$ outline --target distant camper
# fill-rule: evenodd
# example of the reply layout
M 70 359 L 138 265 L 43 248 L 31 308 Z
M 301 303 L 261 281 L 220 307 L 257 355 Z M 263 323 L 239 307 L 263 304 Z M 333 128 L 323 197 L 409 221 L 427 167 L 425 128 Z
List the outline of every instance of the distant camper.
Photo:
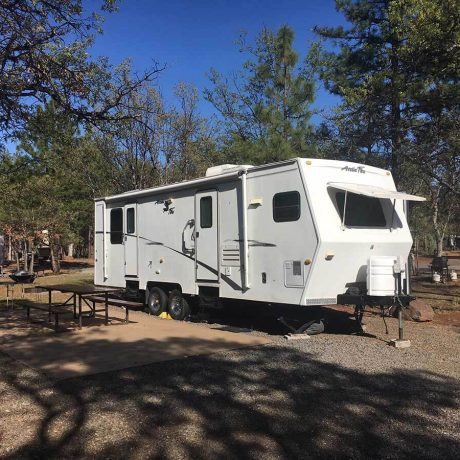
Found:
M 166 310 L 176 319 L 182 319 L 188 314 L 191 303 L 213 304 L 220 299 L 234 299 L 305 306 L 336 304 L 338 295 L 343 294 L 352 286 L 360 292 L 374 295 L 395 295 L 395 266 L 406 280 L 406 264 L 412 241 L 404 210 L 406 200 L 420 201 L 425 199 L 396 191 L 391 172 L 370 166 L 338 161 L 299 158 L 261 166 L 239 165 L 223 165 L 209 168 L 205 177 L 150 189 L 134 191 L 95 200 L 95 284 L 122 287 L 141 293 L 152 312 L 157 315 Z

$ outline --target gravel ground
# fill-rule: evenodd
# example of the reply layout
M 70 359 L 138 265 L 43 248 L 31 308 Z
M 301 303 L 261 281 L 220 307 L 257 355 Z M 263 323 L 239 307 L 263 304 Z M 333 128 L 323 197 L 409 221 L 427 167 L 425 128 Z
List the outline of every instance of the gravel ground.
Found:
M 460 449 L 460 329 L 443 325 L 406 323 L 406 335 L 412 342 L 411 349 L 397 350 L 388 345 L 388 340 L 397 336 L 397 320 L 388 319 L 390 334 L 386 335 L 382 319 L 372 315 L 366 316 L 367 336 L 355 335 L 349 309 L 333 309 L 320 309 L 314 314 L 327 320 L 327 333 L 301 341 L 287 341 L 279 334 L 283 331 L 279 323 L 253 315 L 244 315 L 245 321 L 234 320 L 242 315 L 222 315 L 208 326 L 231 329 L 255 327 L 254 334 L 269 335 L 272 341 L 269 345 L 128 369 L 53 383 L 38 373 L 0 353 L 0 458 L 216 458 L 458 458 Z

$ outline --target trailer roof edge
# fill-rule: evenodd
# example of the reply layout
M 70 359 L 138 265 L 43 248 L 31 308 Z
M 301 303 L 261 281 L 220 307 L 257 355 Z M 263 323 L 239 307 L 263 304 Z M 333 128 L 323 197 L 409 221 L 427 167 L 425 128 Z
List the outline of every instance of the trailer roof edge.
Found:
M 95 198 L 94 201 L 102 201 L 109 202 L 135 198 L 177 190 L 187 188 L 196 185 L 216 183 L 233 178 L 237 178 L 242 172 L 241 170 L 230 173 L 208 177 L 204 177 L 196 179 L 160 186 L 139 190 L 130 191 L 115 195 L 103 197 Z
M 228 173 L 188 180 L 162 186 L 152 187 L 145 189 L 130 191 L 114 195 L 94 198 L 94 202 L 101 201 L 109 202 L 135 198 L 171 191 L 178 190 L 196 185 L 204 184 L 217 183 L 222 181 L 240 176 L 244 171 L 251 172 L 273 167 L 284 164 L 294 163 L 298 161 L 298 158 L 291 159 L 262 165 L 252 166 L 246 169 L 242 169 Z

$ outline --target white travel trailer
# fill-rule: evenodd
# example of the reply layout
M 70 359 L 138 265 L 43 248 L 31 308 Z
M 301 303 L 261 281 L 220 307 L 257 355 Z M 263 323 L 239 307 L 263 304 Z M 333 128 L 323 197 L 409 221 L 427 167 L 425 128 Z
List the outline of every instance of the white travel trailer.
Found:
M 208 168 L 206 177 L 143 190 L 138 190 L 95 200 L 95 243 L 96 249 L 95 284 L 127 288 L 145 293 L 146 303 L 155 315 L 167 310 L 174 319 L 182 319 L 188 315 L 191 299 L 210 304 L 217 299 L 235 299 L 304 306 L 335 304 L 339 301 L 349 303 L 382 304 L 381 298 L 409 293 L 404 270 L 412 242 L 404 210 L 406 200 L 424 200 L 419 197 L 397 192 L 390 172 L 370 166 L 339 161 L 299 158 L 261 166 L 239 165 L 224 165 Z M 340 296 L 351 295 L 351 300 Z

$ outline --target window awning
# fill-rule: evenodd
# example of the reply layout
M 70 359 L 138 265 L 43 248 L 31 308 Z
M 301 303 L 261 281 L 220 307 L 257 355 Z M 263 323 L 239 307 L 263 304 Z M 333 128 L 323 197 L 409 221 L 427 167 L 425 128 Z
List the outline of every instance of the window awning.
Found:
M 394 191 L 370 185 L 350 183 L 329 182 L 327 187 L 330 187 L 349 192 L 357 194 L 376 198 L 391 199 L 391 200 L 398 199 L 410 201 L 426 201 L 425 197 L 422 197 L 401 192 Z

